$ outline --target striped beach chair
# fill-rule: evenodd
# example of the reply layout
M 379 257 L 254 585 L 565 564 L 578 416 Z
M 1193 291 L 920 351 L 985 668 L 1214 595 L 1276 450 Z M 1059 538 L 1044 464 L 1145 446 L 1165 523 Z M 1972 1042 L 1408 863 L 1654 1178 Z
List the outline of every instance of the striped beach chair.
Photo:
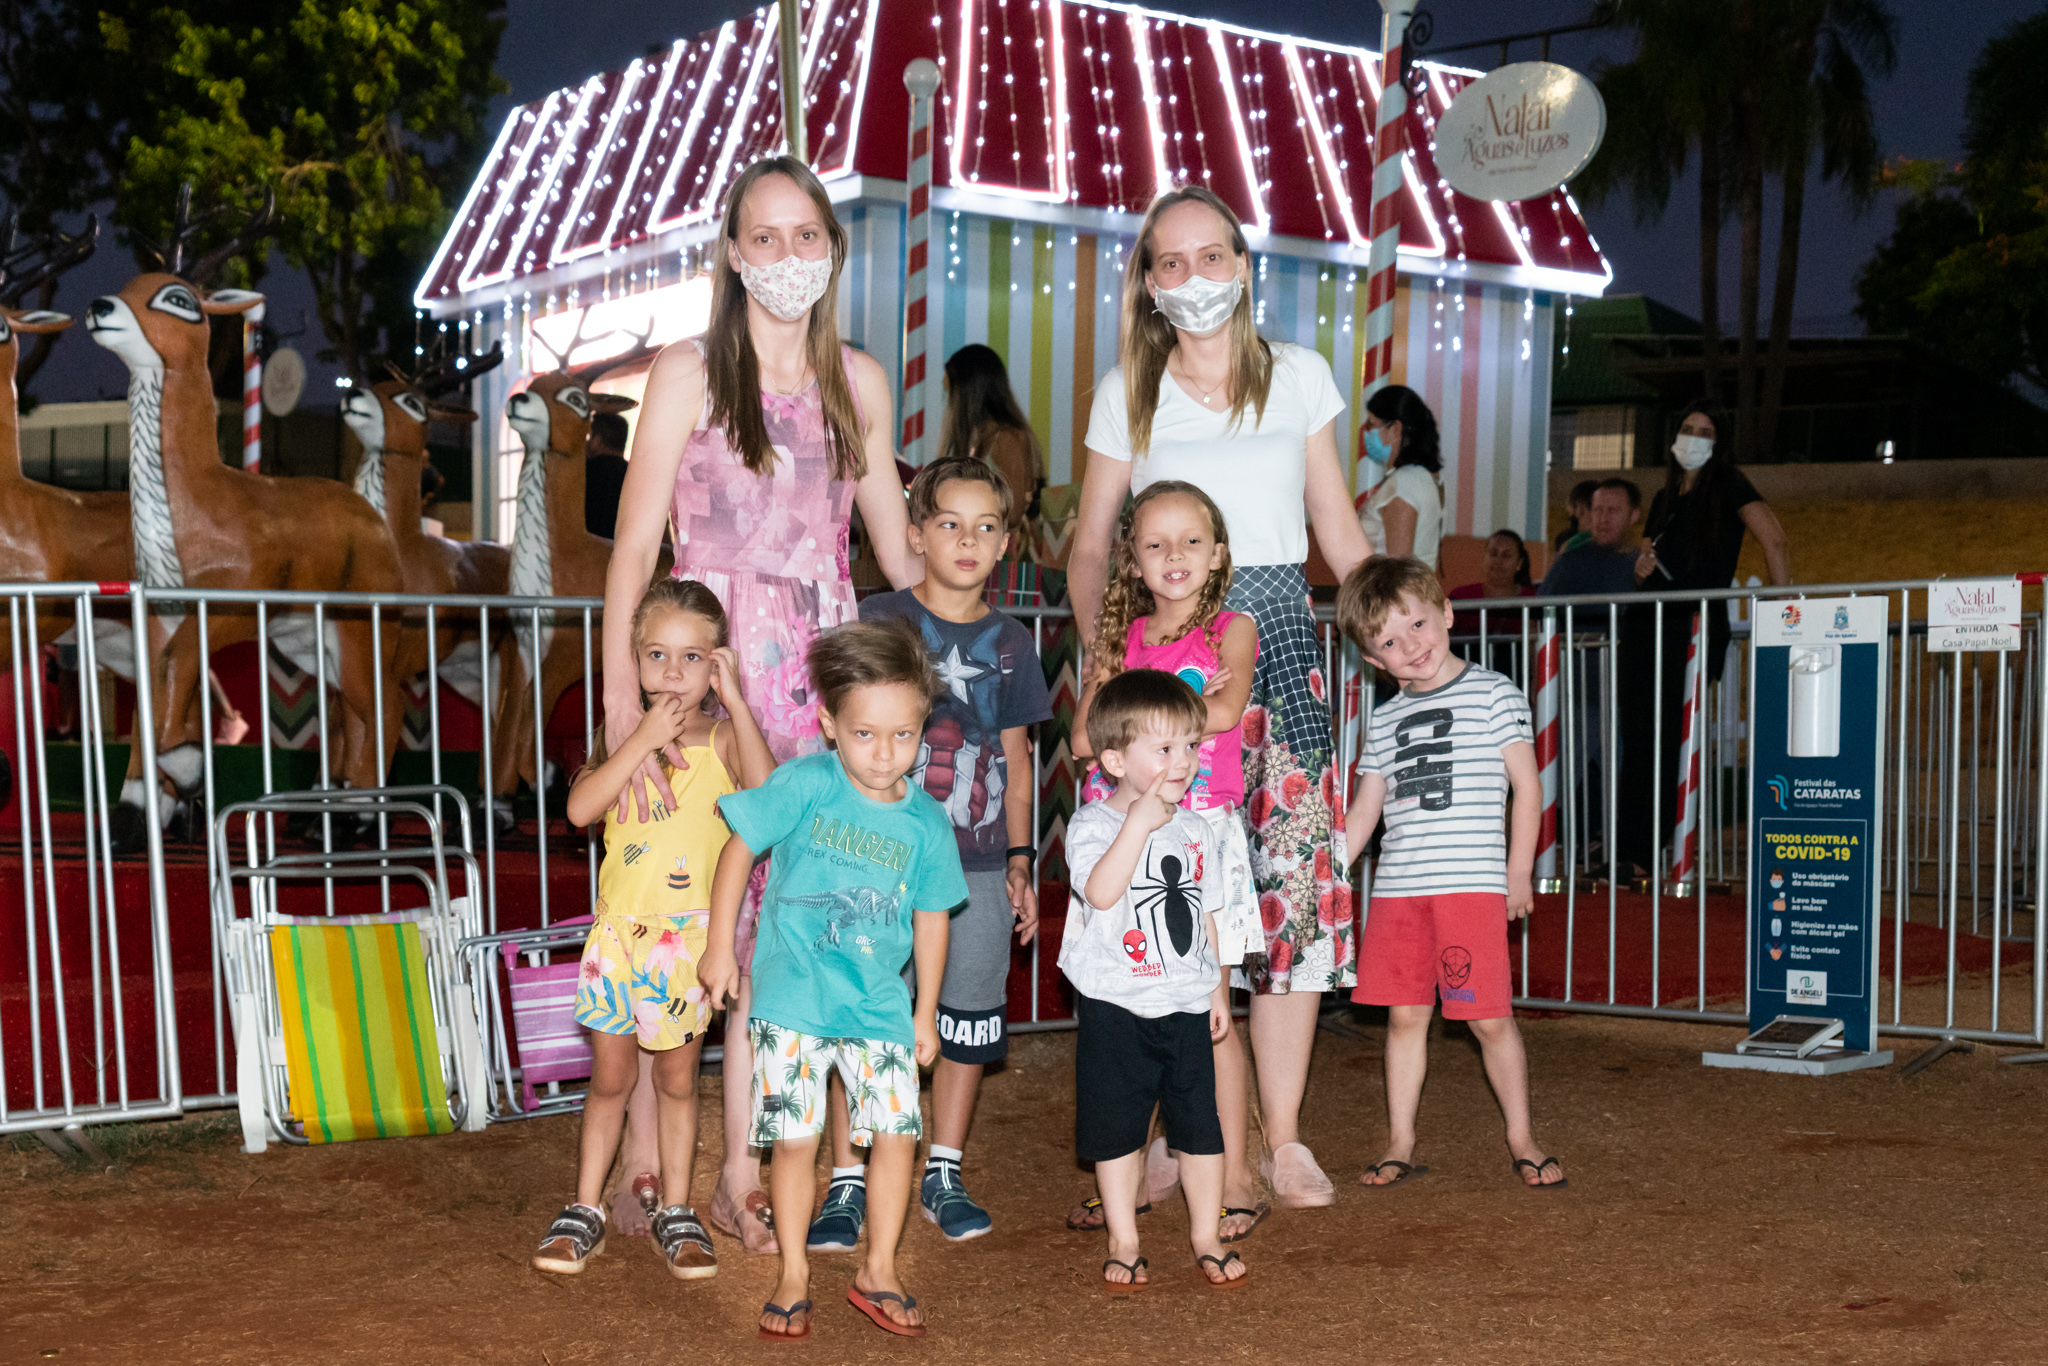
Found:
M 489 1060 L 488 1117 L 492 1123 L 580 1110 L 584 1088 L 560 1085 L 587 1079 L 592 1071 L 592 1054 L 586 1033 L 573 1016 L 582 952 L 592 916 L 580 916 L 539 928 L 476 936 L 464 941 L 460 949 L 476 988 L 485 1051 Z
M 458 947 L 478 928 L 470 899 L 450 897 L 448 865 L 460 863 L 472 888 L 478 885 L 461 795 L 450 788 L 287 793 L 227 807 L 216 819 L 212 849 L 215 932 L 231 1002 L 244 1152 L 261 1152 L 271 1139 L 300 1144 L 436 1134 L 483 1127 L 488 1074 L 473 999 Z M 261 856 L 257 827 L 302 812 L 383 816 L 387 825 L 415 819 L 427 827 L 427 841 L 381 848 Z M 381 884 L 386 906 L 403 883 L 422 889 L 425 904 L 368 914 L 285 914 L 280 909 L 279 886 L 290 881 Z M 463 847 L 444 844 L 435 805 L 463 812 Z M 230 831 L 240 822 L 245 860 L 236 865 Z

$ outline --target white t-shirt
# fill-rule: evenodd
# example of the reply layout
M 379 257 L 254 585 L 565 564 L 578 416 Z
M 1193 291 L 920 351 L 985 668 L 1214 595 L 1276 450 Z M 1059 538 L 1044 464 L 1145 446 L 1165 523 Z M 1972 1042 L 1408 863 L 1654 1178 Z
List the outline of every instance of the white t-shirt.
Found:
M 1507 676 L 1469 663 L 1453 681 L 1426 693 L 1401 692 L 1374 709 L 1358 772 L 1383 774 L 1387 788 L 1384 813 L 1387 828 L 1372 885 L 1373 897 L 1409 897 L 1455 893 L 1506 893 L 1505 807 L 1510 790 L 1503 750 L 1512 743 L 1532 743 L 1531 711 L 1526 697 Z
M 1212 411 L 1184 391 L 1170 375 L 1162 375 L 1148 452 L 1132 464 L 1131 490 L 1134 495 L 1156 481 L 1181 480 L 1203 489 L 1225 513 L 1235 565 L 1302 565 L 1308 550 L 1305 502 L 1306 438 L 1346 410 L 1327 361 L 1317 351 L 1290 343 L 1273 343 L 1274 373 L 1263 418 L 1248 406 L 1234 429 L 1227 409 Z M 1085 447 L 1114 459 L 1132 461 L 1122 367 L 1115 366 L 1097 382 Z
M 1382 513 L 1387 504 L 1398 498 L 1416 510 L 1413 557 L 1435 569 L 1438 564 L 1442 523 L 1442 500 L 1435 478 L 1421 465 L 1411 464 L 1396 468 L 1373 489 L 1360 515 L 1361 526 L 1374 552 L 1385 553 L 1386 544 Z
M 1125 817 L 1101 800 L 1077 810 L 1066 831 L 1066 855 L 1070 872 L 1070 909 L 1057 964 L 1079 993 L 1114 1004 L 1144 1019 L 1205 1010 L 1223 977 L 1209 938 L 1209 918 L 1222 909 L 1224 890 L 1214 833 L 1202 815 L 1177 807 L 1170 822 L 1150 835 L 1125 895 L 1109 908 L 1096 909 L 1084 894 L 1089 875 L 1123 828 Z

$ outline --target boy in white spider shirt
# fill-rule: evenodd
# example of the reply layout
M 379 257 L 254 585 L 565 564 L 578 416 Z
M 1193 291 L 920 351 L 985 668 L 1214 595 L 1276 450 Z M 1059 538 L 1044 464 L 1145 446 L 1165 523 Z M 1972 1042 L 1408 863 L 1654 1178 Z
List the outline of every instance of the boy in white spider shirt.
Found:
M 1178 1155 L 1196 1263 L 1213 1287 L 1242 1285 L 1247 1273 L 1241 1256 L 1219 1242 L 1225 1148 L 1215 1100 L 1213 1044 L 1230 1026 L 1226 979 L 1217 955 L 1214 916 L 1224 898 L 1212 830 L 1205 819 L 1176 805 L 1195 773 L 1207 719 L 1205 704 L 1185 682 L 1159 670 L 1131 669 L 1104 683 L 1087 716 L 1088 736 L 1115 791 L 1077 811 L 1067 829 L 1066 850 L 1073 895 L 1058 964 L 1077 990 L 1076 1145 L 1079 1158 L 1094 1162 L 1110 1244 L 1102 1275 L 1109 1289 L 1129 1291 L 1149 1283 L 1148 1262 L 1139 1254 L 1136 1215 L 1145 1175 L 1150 1114 L 1158 1106 L 1170 1150 Z

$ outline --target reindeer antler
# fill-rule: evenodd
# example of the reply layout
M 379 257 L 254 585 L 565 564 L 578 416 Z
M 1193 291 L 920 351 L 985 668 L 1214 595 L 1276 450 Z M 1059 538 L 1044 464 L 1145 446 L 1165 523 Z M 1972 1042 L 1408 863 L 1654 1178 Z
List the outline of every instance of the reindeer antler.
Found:
M 168 267 L 173 273 L 180 273 L 191 284 L 204 286 L 227 260 L 246 251 L 267 234 L 275 221 L 276 198 L 274 189 L 266 188 L 262 207 L 246 218 L 243 225 L 229 240 L 197 259 L 188 270 L 180 271 L 177 266 Z M 180 208 L 182 213 L 189 200 L 190 186 L 181 187 Z M 207 219 L 219 216 L 218 210 Z M 178 247 L 182 253 L 182 240 Z
M 99 224 L 96 215 L 89 215 L 85 228 L 77 234 L 66 234 L 56 229 L 15 252 L 13 245 L 18 235 L 18 222 L 10 217 L 4 246 L 0 246 L 0 302 L 14 308 L 29 294 L 89 258 L 96 249 Z M 42 257 L 27 274 L 16 275 L 17 269 L 38 257 Z
M 440 333 L 420 368 L 411 376 L 401 376 L 428 398 L 435 399 L 470 382 L 500 365 L 505 357 L 502 340 L 486 352 L 448 352 L 448 334 Z

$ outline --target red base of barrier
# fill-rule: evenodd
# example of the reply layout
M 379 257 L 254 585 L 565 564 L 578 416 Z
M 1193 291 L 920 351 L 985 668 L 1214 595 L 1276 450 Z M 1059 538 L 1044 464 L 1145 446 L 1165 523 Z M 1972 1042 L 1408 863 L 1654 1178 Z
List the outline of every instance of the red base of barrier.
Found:
M 47 867 L 39 857 L 33 866 L 35 962 L 32 992 L 29 927 L 21 911 L 24 870 L 18 840 L 0 845 L 0 904 L 16 908 L 0 917 L 0 1070 L 8 1109 L 62 1104 L 64 1059 L 69 1058 L 71 1093 L 80 1104 L 98 1104 L 103 1080 L 109 1097 L 120 1095 L 117 1037 L 126 1042 L 127 1094 L 138 1100 L 158 1096 L 158 1046 L 145 861 L 138 857 L 117 862 L 113 875 L 119 947 L 120 1028 L 114 1028 L 115 969 L 102 906 L 100 960 L 95 974 L 81 816 L 53 817 L 60 856 Z M 174 846 L 166 852 L 167 905 L 183 1090 L 188 1096 L 218 1093 L 232 1086 L 233 1053 L 226 1001 L 214 1001 L 211 929 L 204 852 L 199 846 Z M 539 924 L 539 863 L 530 834 L 498 856 L 498 930 L 529 928 Z M 1040 890 L 1044 908 L 1038 980 L 1040 1018 L 1070 1018 L 1072 1002 L 1056 964 L 1067 894 L 1064 885 L 1047 883 Z M 589 913 L 584 844 L 557 835 L 549 849 L 550 910 L 555 920 Z M 1031 948 L 1017 947 L 1008 991 L 1011 1021 L 1031 1019 Z M 358 914 L 382 909 L 379 887 L 367 882 L 335 887 L 336 911 Z M 316 915 L 325 903 L 319 884 L 284 885 L 279 892 L 285 911 Z M 60 1039 L 45 885 L 55 888 L 57 946 L 66 1003 Z M 420 905 L 417 887 L 393 882 L 393 905 Z M 43 1095 L 36 1094 L 34 1033 L 41 1030 Z M 101 990 L 103 1028 L 95 1033 L 94 976 Z M 451 870 L 453 894 L 465 894 L 460 870 Z

